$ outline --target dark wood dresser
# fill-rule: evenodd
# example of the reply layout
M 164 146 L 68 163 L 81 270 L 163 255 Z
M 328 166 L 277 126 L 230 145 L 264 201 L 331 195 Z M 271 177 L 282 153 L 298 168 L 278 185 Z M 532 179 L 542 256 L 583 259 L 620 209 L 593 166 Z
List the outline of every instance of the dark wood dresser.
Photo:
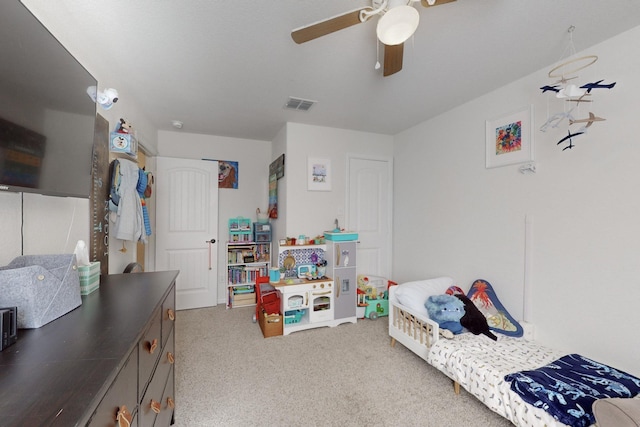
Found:
M 83 305 L 39 329 L 19 330 L 17 343 L 0 352 L 0 426 L 117 426 L 117 413 L 125 404 L 132 418 L 131 427 L 173 425 L 174 411 L 174 356 L 175 280 L 179 271 L 169 271 L 102 276 L 99 290 L 82 298 Z

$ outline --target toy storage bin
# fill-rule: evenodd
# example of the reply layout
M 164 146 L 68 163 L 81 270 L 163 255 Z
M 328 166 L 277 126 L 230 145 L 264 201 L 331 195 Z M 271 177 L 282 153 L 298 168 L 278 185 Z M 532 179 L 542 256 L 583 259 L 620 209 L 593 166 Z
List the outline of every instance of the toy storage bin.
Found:
M 6 267 L 0 267 L 0 307 L 18 306 L 17 324 L 18 328 L 38 328 L 58 318 L 81 305 L 80 282 L 74 253 L 61 255 L 41 255 L 21 256 L 14 259 Z
M 283 335 L 283 328 L 282 315 L 278 314 L 271 314 L 269 315 L 262 310 L 258 318 L 258 322 L 262 331 L 264 338 L 276 336 Z
M 229 238 L 229 242 L 251 242 L 253 237 L 252 232 L 252 224 L 250 219 L 239 216 L 238 217 L 229 219 L 228 222 Z
M 271 225 L 267 223 L 265 224 L 257 223 L 253 223 L 253 238 L 254 242 L 271 242 Z
M 303 310 L 296 310 L 286 311 L 284 316 L 285 320 L 285 324 L 299 323 L 304 315 L 306 311 L 307 310 L 301 309 Z

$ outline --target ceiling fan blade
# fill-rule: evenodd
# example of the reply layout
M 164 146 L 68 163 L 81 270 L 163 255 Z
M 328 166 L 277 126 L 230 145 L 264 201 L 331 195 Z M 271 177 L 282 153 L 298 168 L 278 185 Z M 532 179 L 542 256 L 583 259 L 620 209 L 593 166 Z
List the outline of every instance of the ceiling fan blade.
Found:
M 293 40 L 298 44 L 300 44 L 348 27 L 361 23 L 360 16 L 361 10 L 370 10 L 370 8 L 362 8 L 321 21 L 292 31 L 291 34 Z
M 431 5 L 429 4 L 427 0 L 421 0 L 421 2 L 422 6 L 427 7 L 435 6 L 455 1 L 457 0 L 436 0 L 435 4 Z
M 403 53 L 404 43 L 397 45 L 384 45 L 384 63 L 383 76 L 389 76 L 398 72 L 402 70 L 403 57 Z

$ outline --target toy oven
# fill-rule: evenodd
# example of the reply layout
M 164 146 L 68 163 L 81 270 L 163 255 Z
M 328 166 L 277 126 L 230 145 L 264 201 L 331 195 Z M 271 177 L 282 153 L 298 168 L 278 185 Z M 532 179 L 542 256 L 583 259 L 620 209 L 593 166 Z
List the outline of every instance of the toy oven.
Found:
M 309 293 L 309 319 L 310 323 L 333 320 L 334 314 L 334 299 L 333 288 L 330 281 L 327 283 L 314 284 L 314 288 Z
M 302 309 L 309 307 L 309 296 L 308 292 L 304 291 L 300 291 L 298 292 L 288 293 L 284 293 L 282 301 L 283 311 Z

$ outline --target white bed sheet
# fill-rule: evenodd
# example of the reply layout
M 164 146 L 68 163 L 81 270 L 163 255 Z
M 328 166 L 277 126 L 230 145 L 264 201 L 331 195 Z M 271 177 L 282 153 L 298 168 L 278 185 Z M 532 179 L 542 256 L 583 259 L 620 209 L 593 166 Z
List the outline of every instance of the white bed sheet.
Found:
M 528 427 L 553 426 L 564 426 L 545 411 L 527 404 L 515 393 L 510 390 L 510 384 L 503 379 L 506 374 L 540 367 L 566 354 L 520 338 L 507 337 L 498 333 L 498 341 L 494 341 L 483 335 L 474 335 L 470 333 L 463 333 L 451 339 L 439 339 L 431 348 L 427 356 L 427 362 L 445 374 L 485 404 L 489 408 L 518 426 Z

